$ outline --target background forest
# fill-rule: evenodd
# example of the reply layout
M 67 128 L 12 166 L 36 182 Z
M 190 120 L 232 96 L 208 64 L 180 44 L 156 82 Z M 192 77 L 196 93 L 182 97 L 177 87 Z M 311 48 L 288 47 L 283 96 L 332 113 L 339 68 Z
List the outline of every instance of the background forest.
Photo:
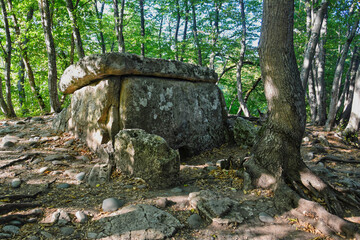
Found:
M 65 69 L 83 56 L 116 51 L 132 53 L 149 57 L 178 60 L 213 68 L 218 74 L 218 85 L 223 91 L 230 114 L 256 116 L 267 111 L 258 58 L 258 42 L 261 24 L 262 4 L 260 0 L 162 0 L 156 1 L 146 0 L 1 0 L 2 22 L 0 29 L 1 55 L 0 69 L 1 85 L 0 105 L 2 110 L 1 115 L 7 117 L 37 115 L 52 111 L 58 111 L 68 103 L 69 99 L 57 92 L 56 83 Z M 355 77 L 359 67 L 360 58 L 359 51 L 359 2 L 355 0 L 328 1 L 302 0 L 295 3 L 295 20 L 294 41 L 298 64 L 303 86 L 307 87 L 308 120 L 316 124 L 331 127 L 340 119 L 345 123 L 349 119 L 355 84 Z

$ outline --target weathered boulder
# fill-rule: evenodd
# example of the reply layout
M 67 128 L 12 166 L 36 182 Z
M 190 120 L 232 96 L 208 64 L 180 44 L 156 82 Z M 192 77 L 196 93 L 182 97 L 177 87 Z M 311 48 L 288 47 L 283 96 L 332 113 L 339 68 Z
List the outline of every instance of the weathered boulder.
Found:
M 175 184 L 178 178 L 180 167 L 180 159 L 178 151 L 171 149 L 163 138 L 153 134 L 149 134 L 141 129 L 126 129 L 120 131 L 115 137 L 114 150 L 115 148 L 115 166 L 128 175 L 141 178 L 147 182 L 152 188 L 166 188 Z
M 96 224 L 101 225 L 102 232 L 93 234 L 96 235 L 96 239 L 136 239 L 140 240 L 151 239 L 166 239 L 172 237 L 176 232 L 178 230 L 184 226 L 173 216 L 166 212 L 149 205 L 140 204 L 138 205 L 129 205 L 99 220 Z
M 118 53 L 115 52 L 106 54 L 88 56 L 83 58 L 77 63 L 67 68 L 61 78 L 59 85 L 60 90 L 65 93 L 69 94 L 84 86 L 86 86 L 97 80 L 103 79 L 112 76 L 138 75 L 143 76 L 165 77 L 165 78 L 186 80 L 193 81 L 199 81 L 216 83 L 217 77 L 216 73 L 208 68 L 171 60 L 147 58 L 141 57 L 133 54 L 125 53 Z
M 219 146 L 227 140 L 227 115 L 225 101 L 220 89 L 215 85 L 216 73 L 210 69 L 180 62 L 157 59 L 143 58 L 132 54 L 110 53 L 103 55 L 95 55 L 84 58 L 66 70 L 59 84 L 61 90 L 65 93 L 73 93 L 70 106 L 59 114 L 53 125 L 55 129 L 62 131 L 70 131 L 85 142 L 93 150 L 97 152 L 101 146 L 114 141 L 114 137 L 121 129 L 140 128 L 164 138 L 172 148 L 179 149 L 181 156 L 190 156 Z
M 234 139 L 236 144 L 238 145 L 253 146 L 255 142 L 258 131 L 258 129 L 249 121 L 240 117 L 237 117 L 234 123 L 233 130 Z

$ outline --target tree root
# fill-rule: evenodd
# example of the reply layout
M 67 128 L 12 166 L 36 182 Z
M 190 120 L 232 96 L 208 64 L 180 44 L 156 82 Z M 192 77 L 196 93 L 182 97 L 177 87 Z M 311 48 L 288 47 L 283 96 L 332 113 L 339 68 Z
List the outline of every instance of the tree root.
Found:
M 0 217 L 0 224 L 5 224 L 10 222 L 14 220 L 16 220 L 22 223 L 26 223 L 30 221 L 26 219 L 30 217 L 36 217 L 40 215 L 41 215 L 41 211 L 33 211 L 33 212 L 26 214 L 14 214 L 2 217 Z
M 8 204 L 0 205 L 0 214 L 2 214 L 10 212 L 17 209 L 21 209 L 32 208 L 41 206 L 41 204 L 37 203 L 10 203 Z
M 338 157 L 330 155 L 326 155 L 316 162 L 317 165 L 320 162 L 324 162 L 328 161 L 344 163 L 356 164 L 360 164 L 360 161 L 353 160 L 349 159 L 349 160 L 342 159 Z
M 12 161 L 2 166 L 0 166 L 0 169 L 4 169 L 8 167 L 16 164 L 23 161 L 27 160 L 31 158 L 33 158 L 37 155 L 39 154 L 37 153 L 33 154 L 26 154 L 26 155 Z

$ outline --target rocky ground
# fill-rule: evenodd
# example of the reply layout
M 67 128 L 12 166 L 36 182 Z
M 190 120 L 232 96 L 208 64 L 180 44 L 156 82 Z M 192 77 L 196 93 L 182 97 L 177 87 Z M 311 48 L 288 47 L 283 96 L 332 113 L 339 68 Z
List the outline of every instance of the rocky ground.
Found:
M 162 190 L 152 190 L 143 180 L 129 178 L 116 171 L 112 173 L 110 182 L 91 187 L 85 182 L 91 168 L 101 161 L 76 139 L 68 133 L 57 135 L 51 128 L 52 116 L 38 117 L 0 122 L 1 149 L 0 154 L 0 238 L 17 239 L 197 239 L 339 239 L 343 238 L 329 231 L 309 215 L 309 221 L 305 222 L 295 217 L 296 213 L 280 213 L 273 207 L 273 192 L 258 189 L 247 191 L 243 190 L 244 175 L 241 171 L 233 170 L 229 161 L 218 161 L 230 158 L 236 162 L 240 161 L 249 154 L 249 149 L 226 145 L 192 158 L 182 159 L 180 179 L 174 188 Z M 360 192 L 359 174 L 360 154 L 357 147 L 345 144 L 335 132 L 322 132 L 320 128 L 308 127 L 302 148 L 304 159 L 311 168 L 337 188 Z M 360 223 L 360 213 L 348 212 L 348 220 Z

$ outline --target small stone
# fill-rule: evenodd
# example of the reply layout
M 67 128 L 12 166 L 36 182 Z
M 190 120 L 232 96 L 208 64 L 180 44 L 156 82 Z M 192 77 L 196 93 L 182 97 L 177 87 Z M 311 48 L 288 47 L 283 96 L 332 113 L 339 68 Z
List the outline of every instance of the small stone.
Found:
M 39 142 L 41 138 L 42 137 L 33 137 L 29 139 L 29 142 Z
M 27 239 L 30 240 L 40 240 L 40 238 L 36 236 L 31 236 Z
M 74 228 L 70 227 L 63 227 L 59 229 L 61 230 L 60 231 L 62 235 L 67 236 L 68 236 L 74 233 L 75 229 L 74 231 Z
M 11 225 L 7 225 L 3 227 L 2 230 L 7 233 L 16 234 L 18 234 L 20 230 L 20 228 L 16 226 Z
M 62 184 L 58 184 L 57 187 L 59 189 L 65 189 L 70 187 L 70 184 L 66 183 L 60 183 Z
M 168 200 L 165 198 L 160 198 L 156 200 L 155 205 L 160 208 L 166 208 L 166 207 L 168 204 Z
M 85 172 L 81 172 L 79 173 L 75 176 L 76 180 L 80 181 L 84 180 L 86 173 Z
M 70 217 L 67 212 L 61 209 L 58 209 L 57 212 L 59 214 L 58 217 L 58 225 L 63 226 L 67 224 L 67 223 L 71 221 Z
M 43 212 L 43 210 L 39 208 L 35 209 L 34 209 L 29 212 L 32 214 L 42 214 Z
M 175 193 L 179 193 L 183 192 L 183 189 L 179 188 L 181 187 L 176 187 L 170 190 L 172 191 L 170 192 Z
M 0 239 L 5 239 L 10 238 L 13 236 L 11 234 L 5 233 L 0 233 Z
M 97 237 L 97 233 L 89 232 L 88 231 L 87 236 L 89 239 L 96 239 Z
M 197 214 L 192 214 L 187 220 L 187 222 L 190 228 L 199 228 L 201 226 L 202 222 L 202 218 Z
M 83 223 L 85 223 L 87 220 L 87 216 L 84 212 L 80 211 L 77 211 L 75 215 L 78 221 L 78 222 Z
M 10 148 L 15 146 L 15 143 L 11 141 L 8 141 L 4 142 L 2 147 L 5 148 Z
M 58 160 L 55 160 L 51 162 L 53 163 L 51 164 L 56 165 L 63 165 L 63 162 Z
M 42 235 L 46 238 L 49 239 L 54 239 L 53 235 L 47 232 L 43 231 L 40 232 L 41 234 Z
M 124 205 L 125 202 L 123 200 L 119 200 L 115 198 L 107 198 L 109 199 L 105 199 L 102 204 L 102 210 L 106 212 L 111 212 L 115 211 Z
M 46 167 L 43 167 L 39 169 L 39 173 L 41 174 L 48 170 L 50 168 Z
M 309 142 L 310 140 L 311 139 L 307 136 L 303 138 L 303 142 Z
M 275 221 L 273 217 L 272 217 L 268 214 L 264 212 L 261 212 L 259 215 L 259 219 L 261 222 L 268 223 L 273 223 Z
M 13 188 L 17 188 L 20 187 L 21 183 L 21 179 L 20 178 L 16 178 L 12 180 L 11 185 Z

